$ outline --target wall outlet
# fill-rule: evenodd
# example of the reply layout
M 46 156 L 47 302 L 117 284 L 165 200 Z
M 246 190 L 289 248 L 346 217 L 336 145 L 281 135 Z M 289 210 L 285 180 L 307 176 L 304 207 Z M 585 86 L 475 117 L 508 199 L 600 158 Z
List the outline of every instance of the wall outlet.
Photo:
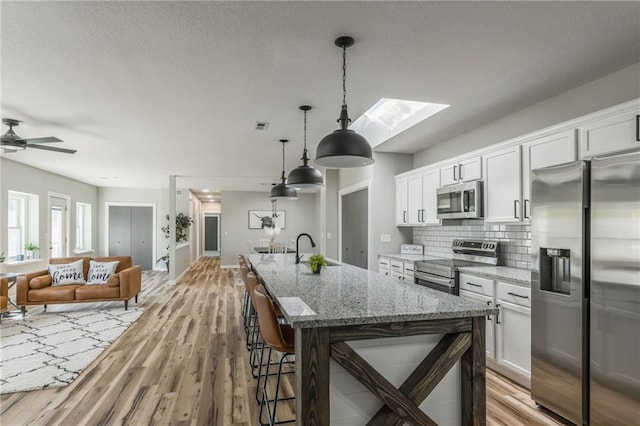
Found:
M 331 232 L 327 232 L 327 239 L 332 239 L 332 234 Z
M 391 241 L 391 235 L 389 234 L 381 234 L 380 237 L 380 242 L 383 243 L 390 243 Z

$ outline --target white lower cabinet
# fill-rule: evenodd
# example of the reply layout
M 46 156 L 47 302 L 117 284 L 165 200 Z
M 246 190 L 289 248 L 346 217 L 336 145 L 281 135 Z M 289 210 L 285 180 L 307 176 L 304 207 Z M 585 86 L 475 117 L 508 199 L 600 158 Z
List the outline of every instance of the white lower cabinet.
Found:
M 379 257 L 379 272 L 380 274 L 389 275 L 390 273 L 390 259 L 386 257 Z
M 499 308 L 499 315 L 487 317 L 486 322 L 486 358 L 488 367 L 530 389 L 531 341 L 531 316 L 530 289 L 519 285 L 464 274 L 460 274 L 460 296 L 467 299 L 476 301 Z
M 486 316 L 486 356 L 487 360 L 495 360 L 495 325 L 494 327 L 495 319 L 491 316 Z M 476 301 L 492 307 L 494 306 L 494 298 L 492 297 L 482 295 L 460 289 L 460 296 L 463 298 Z

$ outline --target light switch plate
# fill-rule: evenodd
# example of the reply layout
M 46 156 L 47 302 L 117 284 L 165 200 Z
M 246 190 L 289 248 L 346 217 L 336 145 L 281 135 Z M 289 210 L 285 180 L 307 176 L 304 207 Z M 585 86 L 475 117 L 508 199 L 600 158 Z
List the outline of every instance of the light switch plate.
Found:
M 332 234 L 331 232 L 327 232 L 327 239 L 332 239 Z
M 390 243 L 391 241 L 391 235 L 389 234 L 381 234 L 380 237 L 380 242 L 383 243 Z

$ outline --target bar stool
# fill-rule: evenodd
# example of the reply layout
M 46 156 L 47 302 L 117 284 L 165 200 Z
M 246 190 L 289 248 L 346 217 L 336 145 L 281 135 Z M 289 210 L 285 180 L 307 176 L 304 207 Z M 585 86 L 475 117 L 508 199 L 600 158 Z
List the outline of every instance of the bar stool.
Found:
M 277 408 L 279 402 L 295 399 L 295 397 L 279 398 L 282 374 L 291 374 L 294 372 L 283 373 L 283 365 L 286 361 L 290 364 L 294 362 L 286 357 L 293 355 L 295 351 L 294 338 L 294 330 L 288 325 L 279 323 L 275 307 L 271 298 L 268 294 L 266 290 L 262 285 L 258 285 L 253 292 L 252 298 L 257 314 L 260 335 L 268 347 L 267 363 L 264 364 L 267 368 L 263 385 L 262 401 L 259 416 L 260 425 L 272 425 L 295 422 L 295 418 L 290 420 L 276 421 Z M 270 399 L 268 393 L 268 378 L 274 374 L 270 374 L 271 359 L 272 351 L 278 352 L 281 354 L 278 366 L 274 396 Z M 262 423 L 263 412 L 266 411 L 268 423 Z

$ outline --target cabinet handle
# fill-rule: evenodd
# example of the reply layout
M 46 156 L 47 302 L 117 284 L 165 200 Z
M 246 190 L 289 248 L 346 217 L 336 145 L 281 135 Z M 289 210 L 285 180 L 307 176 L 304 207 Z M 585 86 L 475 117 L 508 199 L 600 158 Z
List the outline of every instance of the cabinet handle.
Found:
M 490 321 L 492 321 L 491 316 L 489 315 L 487 315 L 487 319 Z M 491 301 L 487 301 L 487 305 L 490 306 L 491 306 L 492 302 Z
M 519 206 L 519 200 L 514 200 L 514 217 L 515 219 L 519 219 L 520 218 L 518 214 Z
M 482 287 L 482 285 L 477 284 L 468 282 L 465 284 L 475 287 Z
M 403 211 L 403 223 L 407 223 L 407 211 L 405 211 L 407 210 Z
M 530 200 L 526 199 L 524 201 L 524 218 L 526 219 L 530 219 L 530 204 Z M 529 210 L 529 213 L 526 212 L 528 212 Z M 528 207 L 529 205 L 529 209 Z
M 463 169 L 463 165 L 461 163 L 459 166 L 459 180 L 462 180 L 463 178 L 463 172 L 462 174 Z
M 454 165 L 453 168 L 453 179 L 454 181 L 458 180 L 456 178 L 456 170 L 457 166 Z
M 420 222 L 421 222 L 421 209 L 417 209 L 417 221 Z
M 496 324 L 501 324 L 500 320 L 499 319 L 500 313 L 500 309 L 501 305 L 500 304 L 496 304 L 496 308 L 498 309 L 498 314 L 496 314 Z
M 529 299 L 529 296 L 523 296 L 512 292 L 508 292 L 507 294 L 512 296 L 525 299 Z

